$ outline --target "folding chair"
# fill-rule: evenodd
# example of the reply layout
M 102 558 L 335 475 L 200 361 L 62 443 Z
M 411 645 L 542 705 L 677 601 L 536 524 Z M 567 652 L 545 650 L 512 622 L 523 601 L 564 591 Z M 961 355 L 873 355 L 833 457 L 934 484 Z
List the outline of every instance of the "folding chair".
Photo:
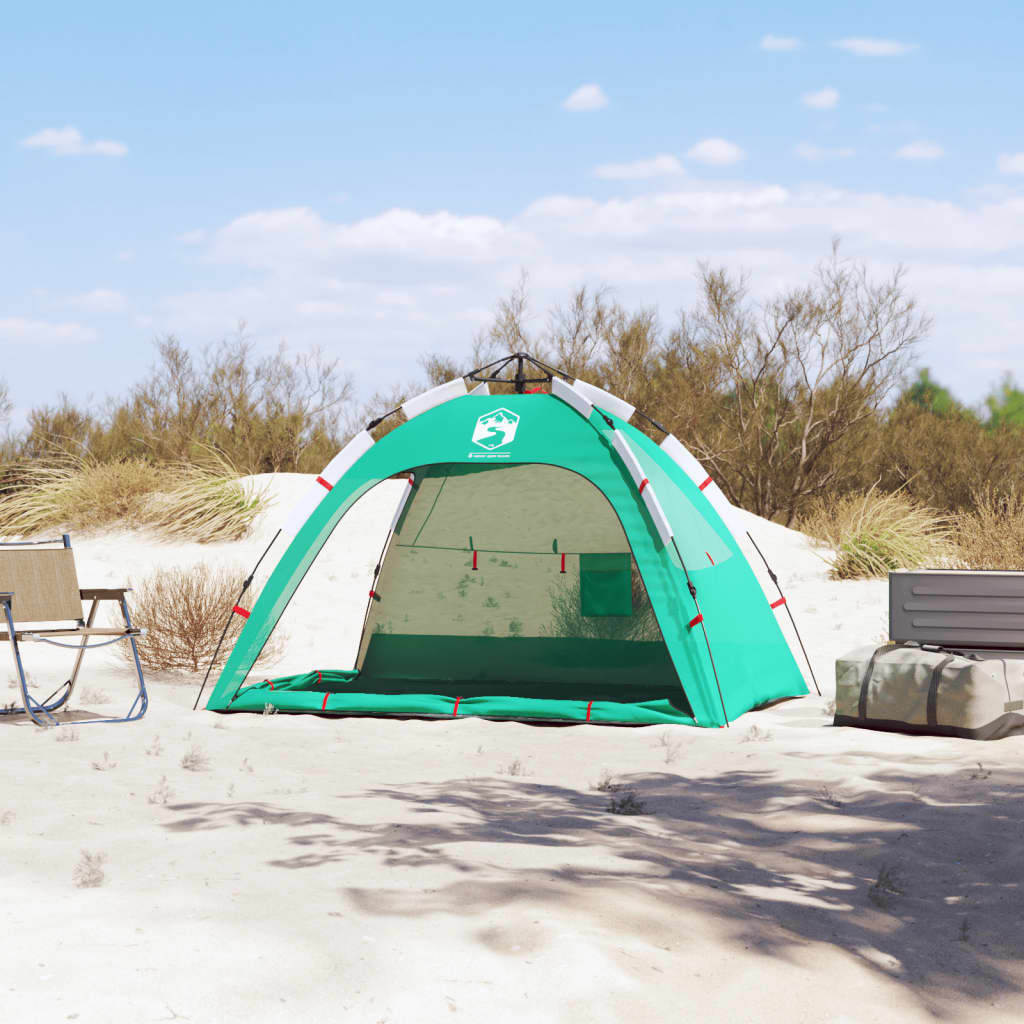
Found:
M 149 705 L 136 640 L 145 631 L 132 627 L 125 596 L 127 589 L 80 589 L 69 535 L 65 534 L 59 541 L 0 542 L 0 604 L 8 629 L 0 637 L 10 642 L 22 698 L 22 709 L 12 705 L 0 709 L 0 714 L 26 714 L 39 726 L 61 724 L 53 713 L 68 707 L 85 651 L 125 640 L 130 643 L 138 680 L 138 693 L 128 713 L 124 717 L 88 719 L 74 724 L 133 721 L 142 718 Z M 29 693 L 19 645 L 29 640 L 77 650 L 71 676 L 43 701 L 38 701 Z M 111 627 L 94 626 L 98 605 L 104 601 L 116 601 L 120 606 L 124 625 Z M 91 601 L 88 617 L 83 619 L 83 600 Z

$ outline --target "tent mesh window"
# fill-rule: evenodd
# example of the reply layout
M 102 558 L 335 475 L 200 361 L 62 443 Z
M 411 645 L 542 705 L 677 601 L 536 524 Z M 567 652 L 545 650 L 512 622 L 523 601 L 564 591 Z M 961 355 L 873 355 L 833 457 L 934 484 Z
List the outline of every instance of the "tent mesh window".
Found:
M 547 465 L 471 466 L 453 463 L 415 469 L 415 490 L 389 544 L 370 603 L 356 666 L 360 673 L 354 689 L 384 693 L 417 692 L 468 696 L 499 695 L 634 702 L 667 698 L 684 711 L 688 706 L 622 527 L 611 506 L 598 489 L 577 473 Z

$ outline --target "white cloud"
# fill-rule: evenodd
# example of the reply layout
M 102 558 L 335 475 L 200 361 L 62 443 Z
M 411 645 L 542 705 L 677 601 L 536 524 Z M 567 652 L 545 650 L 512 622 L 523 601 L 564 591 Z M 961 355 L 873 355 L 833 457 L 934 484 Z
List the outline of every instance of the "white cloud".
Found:
M 0 341 L 17 345 L 49 345 L 90 343 L 98 338 L 97 332 L 91 327 L 75 322 L 56 323 L 32 319 L 15 317 L 0 319 Z
M 99 288 L 74 296 L 71 300 L 71 304 L 78 307 L 92 312 L 105 313 L 123 312 L 127 307 L 127 298 L 120 292 L 115 290 L 103 288 Z
M 896 154 L 898 158 L 903 160 L 926 161 L 937 160 L 945 154 L 942 145 L 923 139 L 908 143 L 899 148 Z
M 572 112 L 590 112 L 602 109 L 608 105 L 609 100 L 599 85 L 595 83 L 589 83 L 580 86 L 565 99 L 562 104 L 563 109 Z
M 652 158 L 623 163 L 612 163 L 599 165 L 593 172 L 595 177 L 612 180 L 632 180 L 681 175 L 685 173 L 683 165 L 674 155 L 662 154 Z
M 743 160 L 747 154 L 739 145 L 721 138 L 713 137 L 699 141 L 686 152 L 688 157 L 700 163 L 711 166 L 727 166 L 735 164 Z
M 839 101 L 840 95 L 836 89 L 831 87 L 825 87 L 820 90 L 803 94 L 802 101 L 805 106 L 815 109 L 832 109 L 836 107 Z
M 1018 339 L 1024 331 L 1024 264 L 1015 258 L 1024 250 L 1024 197 L 1011 190 L 953 201 L 820 186 L 784 187 L 771 182 L 713 182 L 682 178 L 652 179 L 645 191 L 598 199 L 587 194 L 543 195 L 507 218 L 394 208 L 363 219 L 325 217 L 306 207 L 254 211 L 210 231 L 193 252 L 197 288 L 168 296 L 144 312 L 153 318 L 149 333 L 172 331 L 186 337 L 215 337 L 231 330 L 239 317 L 247 320 L 254 335 L 271 343 L 284 336 L 295 346 L 321 345 L 344 360 L 366 392 L 408 377 L 422 351 L 439 350 L 463 359 L 474 334 L 490 320 L 492 303 L 515 285 L 522 266 L 531 272 L 532 307 L 539 313 L 583 283 L 611 283 L 625 305 L 657 305 L 668 318 L 693 300 L 696 260 L 748 271 L 756 296 L 804 281 L 812 265 L 828 253 L 831 237 L 841 235 L 845 255 L 867 261 L 873 273 L 884 273 L 899 261 L 910 267 L 906 286 L 937 319 L 935 338 L 922 353 L 939 378 L 956 379 L 958 392 L 973 401 L 996 376 L 991 366 L 1024 372 Z M 977 359 L 965 358 L 976 339 L 986 339 Z M 219 265 L 212 276 L 206 261 Z
M 192 229 L 176 236 L 176 241 L 186 245 L 198 245 L 205 241 L 207 237 L 207 232 L 203 229 Z
M 788 36 L 778 36 L 771 34 L 766 34 L 760 40 L 759 45 L 762 50 L 771 51 L 792 51 L 800 48 L 801 42 L 799 38 Z
M 832 45 L 854 55 L 864 57 L 889 57 L 906 55 L 917 49 L 916 44 L 910 44 L 890 39 L 867 37 L 850 37 L 833 43 Z
M 802 159 L 809 161 L 819 161 L 832 158 L 850 158 L 856 153 L 852 147 L 838 147 L 832 148 L 822 147 L 814 143 L 806 142 L 800 142 L 794 148 L 794 153 Z
M 127 152 L 127 146 L 120 142 L 109 140 L 86 141 L 81 132 L 73 126 L 67 126 L 61 129 L 45 129 L 35 134 L 22 139 L 20 145 L 25 148 L 36 149 L 47 149 L 59 156 L 96 155 L 112 157 L 123 157 Z
M 1014 154 L 1001 154 L 998 159 L 998 169 L 1001 174 L 1024 174 L 1024 152 L 1019 152 Z

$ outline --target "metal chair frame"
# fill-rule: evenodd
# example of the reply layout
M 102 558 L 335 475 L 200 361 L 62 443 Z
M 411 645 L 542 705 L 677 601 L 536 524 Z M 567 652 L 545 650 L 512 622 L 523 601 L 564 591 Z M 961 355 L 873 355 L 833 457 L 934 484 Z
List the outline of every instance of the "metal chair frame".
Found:
M 79 589 L 79 599 L 92 601 L 87 618 L 66 627 L 42 629 L 16 626 L 13 607 L 16 591 L 0 592 L 0 605 L 7 627 L 6 635 L 0 633 L 0 639 L 10 643 L 20 689 L 22 707 L 9 706 L 0 709 L 0 715 L 27 714 L 36 725 L 46 727 L 63 724 L 54 713 L 67 708 L 75 686 L 85 651 L 125 640 L 130 643 L 138 681 L 138 692 L 127 714 L 120 717 L 84 719 L 73 724 L 96 724 L 134 721 L 142 718 L 148 707 L 148 698 L 136 641 L 145 632 L 132 625 L 126 599 L 129 588 L 106 588 L 102 589 Z M 77 651 L 71 676 L 44 700 L 38 701 L 29 692 L 19 644 L 29 641 L 45 643 Z M 115 601 L 120 606 L 124 627 L 95 627 L 94 623 L 99 604 L 104 601 Z M 0 542 L 0 548 L 62 543 L 65 549 L 71 549 L 70 535 L 65 534 L 57 541 Z M 68 643 L 55 637 L 81 638 L 79 642 Z M 90 636 L 107 638 L 90 643 Z

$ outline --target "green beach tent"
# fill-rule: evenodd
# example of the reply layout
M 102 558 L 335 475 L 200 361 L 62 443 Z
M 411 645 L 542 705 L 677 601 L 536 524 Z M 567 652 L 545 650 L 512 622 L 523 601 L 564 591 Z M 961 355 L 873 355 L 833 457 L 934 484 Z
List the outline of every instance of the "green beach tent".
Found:
M 211 710 L 306 712 L 347 715 L 451 716 L 627 724 L 675 722 L 717 728 L 753 707 L 808 691 L 774 615 L 783 600 L 768 600 L 729 526 L 730 505 L 680 442 L 669 434 L 659 445 L 629 423 L 635 409 L 616 397 L 520 354 L 488 367 L 451 382 L 404 403 L 406 422 L 375 442 L 370 432 L 378 420 L 352 440 L 326 467 L 273 543 L 281 554 L 251 608 L 242 596 L 233 612 L 246 619 L 206 706 Z M 255 678 L 252 668 L 301 582 L 340 522 L 362 495 L 392 477 L 405 481 L 365 602 L 335 612 L 364 622 L 354 666 L 322 665 L 312 649 L 307 672 L 274 679 Z M 489 387 L 512 362 L 516 393 L 490 395 Z M 526 393 L 527 383 L 550 382 L 551 392 Z

